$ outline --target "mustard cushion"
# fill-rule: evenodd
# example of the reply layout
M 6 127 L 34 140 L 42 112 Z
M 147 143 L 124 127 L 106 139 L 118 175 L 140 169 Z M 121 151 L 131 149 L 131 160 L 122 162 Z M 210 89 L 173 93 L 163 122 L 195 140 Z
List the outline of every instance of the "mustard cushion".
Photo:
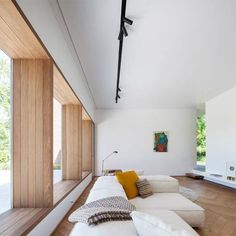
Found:
M 118 181 L 123 187 L 128 199 L 130 199 L 134 198 L 138 196 L 138 190 L 136 185 L 136 181 L 139 179 L 135 171 L 126 171 L 128 172 L 116 173 L 116 177 Z

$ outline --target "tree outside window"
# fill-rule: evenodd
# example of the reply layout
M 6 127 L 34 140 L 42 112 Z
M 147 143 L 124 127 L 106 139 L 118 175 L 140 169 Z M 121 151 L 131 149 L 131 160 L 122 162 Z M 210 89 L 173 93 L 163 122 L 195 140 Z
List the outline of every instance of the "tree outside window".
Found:
M 205 115 L 202 115 L 197 118 L 197 164 L 200 165 L 205 165 L 206 161 L 206 126 Z
M 3 170 L 9 170 L 10 168 L 10 59 L 5 55 L 1 52 L 0 53 L 0 169 Z

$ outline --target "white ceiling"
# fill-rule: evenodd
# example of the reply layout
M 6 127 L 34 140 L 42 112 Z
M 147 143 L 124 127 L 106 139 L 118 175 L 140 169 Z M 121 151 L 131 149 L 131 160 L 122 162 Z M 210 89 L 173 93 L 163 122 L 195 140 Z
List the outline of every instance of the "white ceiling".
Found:
M 211 98 L 236 85 L 236 0 L 127 0 L 127 16 L 135 22 L 131 27 L 127 27 L 129 35 L 124 41 L 120 86 L 122 90 L 121 97 L 118 104 L 115 104 L 115 97 L 118 53 L 118 40 L 121 0 L 58 0 L 62 12 L 80 61 L 92 92 L 97 108 L 181 108 L 198 106 Z

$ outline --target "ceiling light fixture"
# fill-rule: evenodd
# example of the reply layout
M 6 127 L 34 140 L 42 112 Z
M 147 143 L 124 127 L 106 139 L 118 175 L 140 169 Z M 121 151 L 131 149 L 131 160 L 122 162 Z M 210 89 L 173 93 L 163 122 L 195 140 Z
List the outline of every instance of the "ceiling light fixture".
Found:
M 120 78 L 121 60 L 122 58 L 123 40 L 124 36 L 127 37 L 128 35 L 128 33 L 125 27 L 125 23 L 132 25 L 133 23 L 133 21 L 125 17 L 126 9 L 126 4 L 127 0 L 122 0 L 121 11 L 120 28 L 118 39 L 119 40 L 119 44 L 118 61 L 117 79 L 116 93 L 115 100 L 116 103 L 118 103 L 118 99 L 120 99 L 119 92 L 121 92 L 121 89 L 119 88 Z
M 126 26 L 122 26 L 122 32 L 125 37 L 129 36 L 128 35 L 128 33 L 125 27 Z
M 124 22 L 130 25 L 134 24 L 133 23 L 133 21 L 125 17 L 122 18 Z

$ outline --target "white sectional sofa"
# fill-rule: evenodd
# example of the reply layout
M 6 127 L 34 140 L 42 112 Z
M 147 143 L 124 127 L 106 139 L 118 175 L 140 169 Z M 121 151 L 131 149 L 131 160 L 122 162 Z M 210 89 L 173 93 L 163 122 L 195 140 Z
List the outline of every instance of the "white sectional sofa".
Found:
M 203 226 L 205 214 L 204 213 L 204 209 L 179 194 L 179 184 L 177 180 L 168 176 L 157 176 L 141 176 L 139 177 L 148 179 L 154 193 L 153 195 L 144 199 L 137 197 L 129 201 L 136 206 L 137 210 L 143 212 L 156 216 L 168 224 L 172 225 L 174 228 L 187 231 L 189 234 L 194 236 L 198 235 L 192 227 L 199 227 Z M 76 223 L 70 235 L 73 236 L 83 235 L 90 236 L 106 236 L 110 235 L 115 236 L 138 236 L 134 225 L 132 221 L 116 221 L 112 222 L 103 223 L 97 226 L 89 226 L 86 224 L 80 223 Z M 115 177 L 111 176 L 103 176 L 98 178 L 90 192 L 90 193 L 86 202 L 87 203 L 103 198 L 114 196 L 121 196 L 127 199 L 127 198 L 122 186 L 118 183 Z

